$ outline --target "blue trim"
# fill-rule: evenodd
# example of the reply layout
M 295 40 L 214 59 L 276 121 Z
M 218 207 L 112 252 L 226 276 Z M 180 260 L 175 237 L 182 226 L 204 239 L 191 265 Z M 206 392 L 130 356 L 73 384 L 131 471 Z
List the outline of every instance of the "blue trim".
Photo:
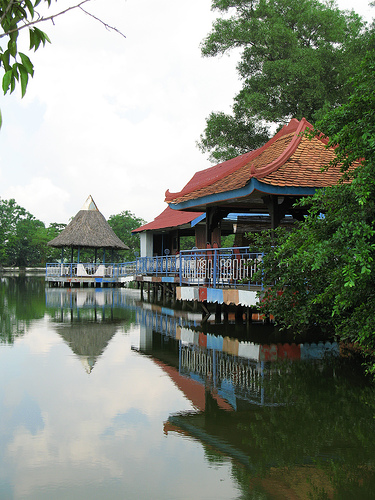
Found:
M 162 282 L 170 283 L 174 283 L 175 282 L 175 278 L 174 277 L 162 276 L 161 278 Z
M 206 213 L 203 213 L 203 214 L 199 216 L 192 221 L 191 222 L 191 227 L 193 227 L 203 220 L 204 219 L 206 218 Z
M 252 177 L 250 181 L 246 186 L 235 190 L 217 193 L 199 198 L 176 204 L 168 203 L 170 208 L 177 210 L 185 209 L 195 207 L 202 205 L 214 204 L 220 202 L 228 201 L 232 199 L 245 197 L 250 195 L 255 191 L 261 192 L 266 194 L 303 196 L 312 195 L 316 192 L 316 188 L 287 186 L 276 186 L 265 184 Z
M 173 316 L 175 315 L 175 311 L 173 309 L 162 307 L 161 309 L 161 313 L 169 316 Z

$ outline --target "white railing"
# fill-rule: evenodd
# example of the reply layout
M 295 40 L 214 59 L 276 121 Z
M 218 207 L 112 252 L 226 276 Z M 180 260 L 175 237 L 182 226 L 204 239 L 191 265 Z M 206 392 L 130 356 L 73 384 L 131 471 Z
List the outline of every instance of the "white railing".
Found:
M 118 278 L 119 264 L 115 264 L 109 263 L 110 264 L 78 263 L 48 263 L 46 266 L 46 278 L 91 278 Z

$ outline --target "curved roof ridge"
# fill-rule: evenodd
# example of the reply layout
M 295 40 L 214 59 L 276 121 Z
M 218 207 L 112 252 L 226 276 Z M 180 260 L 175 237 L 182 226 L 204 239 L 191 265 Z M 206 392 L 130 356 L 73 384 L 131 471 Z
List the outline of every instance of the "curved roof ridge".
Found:
M 254 163 L 250 169 L 250 177 L 255 177 L 259 179 L 266 176 L 277 169 L 284 164 L 286 160 L 292 156 L 298 147 L 302 139 L 302 132 L 308 128 L 313 129 L 312 125 L 303 117 L 299 123 L 297 119 L 292 119 L 291 122 L 280 130 L 283 134 L 276 134 L 273 139 L 277 140 L 283 135 L 290 133 L 294 134 L 291 141 L 278 158 L 263 167 L 256 169 Z M 272 140 L 272 138 L 265 146 L 269 146 Z

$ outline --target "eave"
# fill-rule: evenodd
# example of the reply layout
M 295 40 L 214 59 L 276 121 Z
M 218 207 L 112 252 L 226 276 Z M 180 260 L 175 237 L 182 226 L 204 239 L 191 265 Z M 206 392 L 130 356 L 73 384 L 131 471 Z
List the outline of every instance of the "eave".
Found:
M 263 183 L 254 177 L 244 187 L 230 191 L 213 194 L 190 200 L 174 204 L 169 202 L 169 207 L 174 210 L 205 211 L 207 206 L 211 206 L 219 204 L 228 206 L 229 207 L 244 204 L 250 197 L 254 197 L 258 192 L 260 196 L 265 195 L 294 196 L 297 197 L 311 196 L 316 192 L 316 188 L 296 186 L 276 186 Z

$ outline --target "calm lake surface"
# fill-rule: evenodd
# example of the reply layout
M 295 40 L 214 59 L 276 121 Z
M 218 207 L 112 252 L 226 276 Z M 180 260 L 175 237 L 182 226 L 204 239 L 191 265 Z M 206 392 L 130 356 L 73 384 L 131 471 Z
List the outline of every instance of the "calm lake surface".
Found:
M 269 326 L 207 325 L 203 331 L 198 314 L 140 301 L 139 291 L 126 289 L 68 289 L 46 288 L 43 278 L 2 277 L 0 285 L 0 499 L 262 499 L 350 499 L 375 498 L 375 390 L 365 379 L 353 358 L 340 356 L 340 345 L 333 343 L 285 343 Z

